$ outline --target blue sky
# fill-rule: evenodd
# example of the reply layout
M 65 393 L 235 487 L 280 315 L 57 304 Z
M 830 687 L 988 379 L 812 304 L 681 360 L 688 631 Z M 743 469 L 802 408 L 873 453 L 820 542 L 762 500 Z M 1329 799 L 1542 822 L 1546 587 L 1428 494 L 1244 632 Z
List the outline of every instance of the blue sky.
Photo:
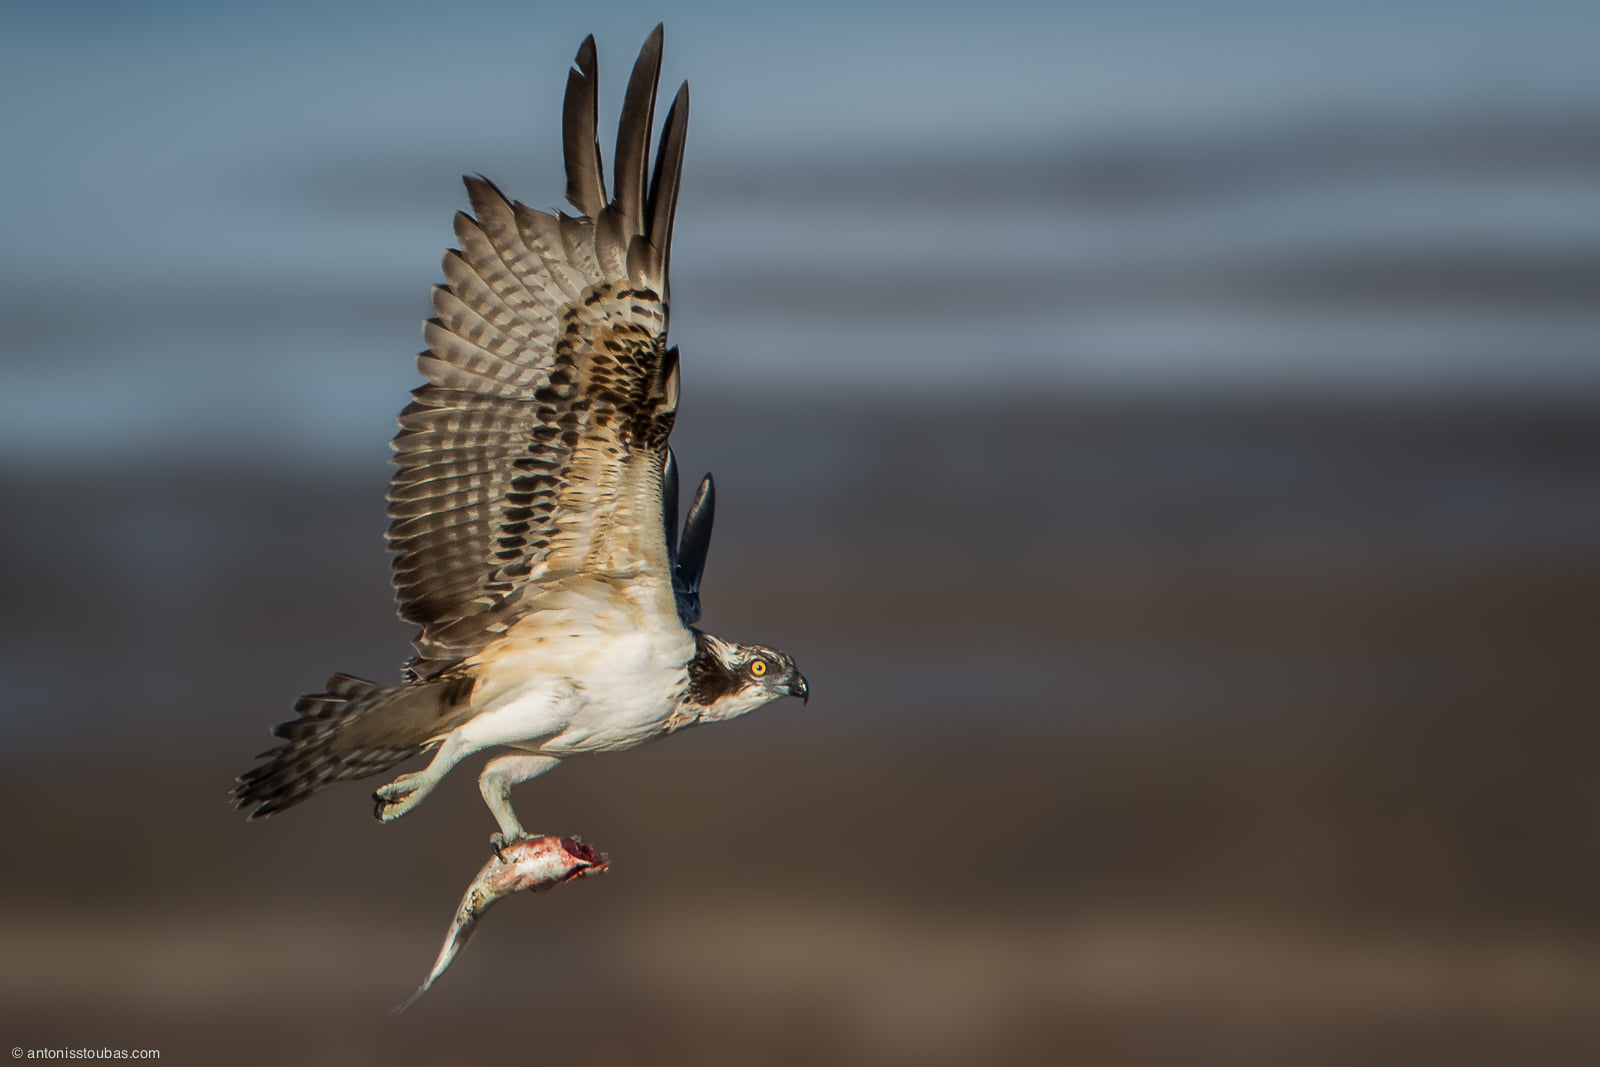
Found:
M 691 141 L 676 264 L 674 327 L 697 375 L 724 388 L 969 388 L 996 372 L 1045 388 L 1291 383 L 1432 389 L 1520 380 L 1600 391 L 1600 372 L 1583 362 L 1597 332 L 1580 308 L 1484 315 L 1477 306 L 1311 310 L 1193 298 L 1208 265 L 1382 254 L 1385 241 L 1446 256 L 1455 245 L 1521 255 L 1600 247 L 1600 184 L 1589 165 L 1545 164 L 1500 175 L 1382 166 L 1327 178 L 1294 170 L 1299 132 L 1349 125 L 1401 142 L 1475 123 L 1521 129 L 1600 116 L 1593 4 L 1378 4 L 606 4 L 604 19 L 581 4 L 298 4 L 11 4 L 0 17 L 0 134 L 8 148 L 0 183 L 4 335 L 0 342 L 13 410 L 0 432 L 92 451 L 111 439 L 173 444 L 171 433 L 304 440 L 317 449 L 371 441 L 411 384 L 409 363 L 465 172 L 482 171 L 537 207 L 559 202 L 558 109 L 564 68 L 587 31 L 600 42 L 603 114 L 613 115 L 632 54 L 657 19 L 668 23 L 664 82 L 692 81 Z M 1124 150 L 1175 170 L 1225 159 L 1245 190 L 1145 212 L 1106 211 L 1053 184 L 1074 163 Z M 1052 288 L 1126 275 L 1141 284 L 1179 267 L 1189 273 L 1145 302 L 1051 304 Z

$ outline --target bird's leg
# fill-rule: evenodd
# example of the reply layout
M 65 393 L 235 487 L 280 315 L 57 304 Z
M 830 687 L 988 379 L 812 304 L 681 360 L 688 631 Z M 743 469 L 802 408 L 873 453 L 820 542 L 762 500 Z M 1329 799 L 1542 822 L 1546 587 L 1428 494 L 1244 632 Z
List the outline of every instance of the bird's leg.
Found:
M 458 762 L 488 745 L 481 743 L 474 743 L 464 738 L 462 730 L 458 729 L 447 736 L 426 768 L 421 771 L 404 774 L 374 792 L 375 816 L 383 822 L 390 822 L 406 814 L 420 803 Z
M 490 761 L 485 767 L 479 778 L 479 787 L 486 804 L 498 823 L 500 830 L 491 836 L 491 846 L 498 856 L 500 850 L 528 837 L 511 805 L 510 789 L 517 784 L 535 777 L 551 769 L 558 761 L 555 757 L 530 754 L 503 755 Z

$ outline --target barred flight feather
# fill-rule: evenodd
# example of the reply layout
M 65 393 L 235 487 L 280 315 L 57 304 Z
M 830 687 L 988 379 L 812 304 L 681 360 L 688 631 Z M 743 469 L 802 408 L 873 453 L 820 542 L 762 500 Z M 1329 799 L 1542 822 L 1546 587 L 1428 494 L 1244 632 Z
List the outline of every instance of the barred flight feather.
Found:
M 569 73 L 563 108 L 563 138 L 568 200 L 582 214 L 592 218 L 600 212 L 606 201 L 602 159 L 597 138 L 598 122 L 598 93 L 597 60 L 594 38 L 590 34 L 582 44 Z
M 420 752 L 440 729 L 452 728 L 469 703 L 472 680 L 445 677 L 420 685 L 388 686 L 343 674 L 334 674 L 321 693 L 302 696 L 294 707 L 298 717 L 277 725 L 272 732 L 287 743 L 260 756 L 267 761 L 241 775 L 232 794 L 238 807 L 248 809 L 251 819 L 269 816 L 294 804 L 329 783 L 377 774 Z

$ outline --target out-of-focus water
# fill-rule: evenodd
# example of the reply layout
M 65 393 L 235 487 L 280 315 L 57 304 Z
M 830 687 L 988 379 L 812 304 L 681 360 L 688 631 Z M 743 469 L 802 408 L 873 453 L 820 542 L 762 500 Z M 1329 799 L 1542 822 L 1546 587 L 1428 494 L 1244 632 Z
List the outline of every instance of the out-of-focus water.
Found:
M 1593 5 L 1540 3 L 982 5 L 311 4 L 63 3 L 0 13 L 0 398 L 3 705 L 0 994 L 17 1047 L 161 1047 L 172 1062 L 436 1063 L 535 1050 L 545 1058 L 625 1063 L 1450 1063 L 1600 1062 L 1594 621 L 1600 602 L 1600 76 Z M 658 18 L 668 26 L 664 81 L 693 80 L 694 106 L 674 262 L 673 339 L 683 347 L 685 388 L 675 443 L 687 475 L 716 471 L 720 510 L 705 591 L 707 629 L 793 652 L 816 699 L 555 773 L 518 792 L 519 811 L 612 851 L 608 878 L 500 908 L 440 988 L 397 1024 L 383 1014 L 419 977 L 489 828 L 465 768 L 413 817 L 378 828 L 360 785 L 336 788 L 269 824 L 240 823 L 223 794 L 295 699 L 334 670 L 395 679 L 409 632 L 393 619 L 382 535 L 386 453 L 467 171 L 540 208 L 557 206 L 563 70 L 586 32 L 598 35 L 607 124 L 637 46 Z

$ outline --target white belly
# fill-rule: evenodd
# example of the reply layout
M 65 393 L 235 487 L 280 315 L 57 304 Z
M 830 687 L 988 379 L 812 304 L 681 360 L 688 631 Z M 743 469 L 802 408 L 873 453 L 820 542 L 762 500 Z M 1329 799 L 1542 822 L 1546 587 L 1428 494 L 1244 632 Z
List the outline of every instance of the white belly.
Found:
M 693 636 L 681 629 L 681 635 L 669 633 L 543 635 L 534 640 L 510 642 L 484 663 L 479 685 L 484 709 L 461 729 L 476 746 L 507 745 L 557 756 L 618 750 L 633 747 L 662 734 L 687 681 L 687 663 L 694 651 Z

